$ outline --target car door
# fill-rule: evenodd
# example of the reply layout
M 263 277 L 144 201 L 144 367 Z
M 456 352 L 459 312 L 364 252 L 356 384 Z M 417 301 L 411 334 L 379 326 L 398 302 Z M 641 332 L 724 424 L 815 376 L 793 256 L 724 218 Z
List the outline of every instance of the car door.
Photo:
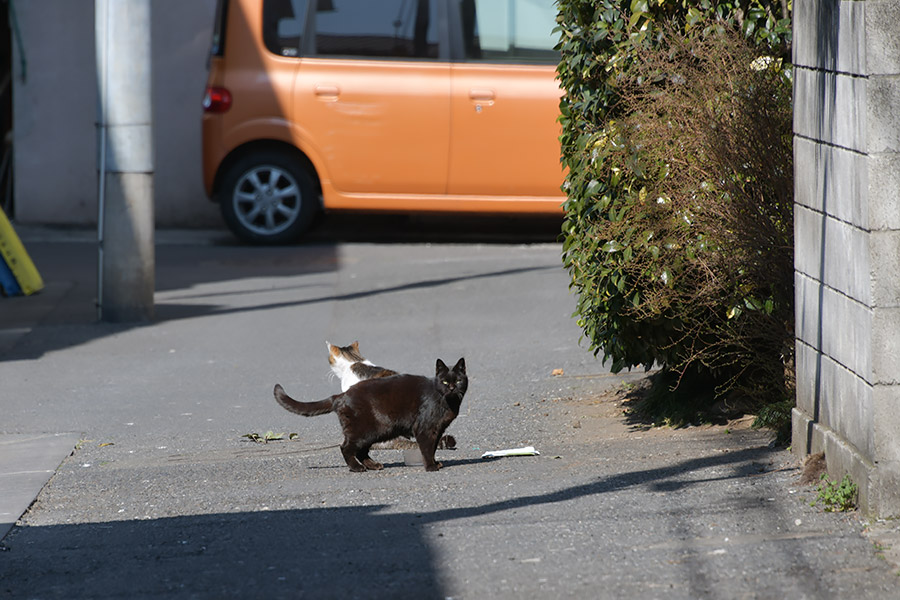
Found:
M 333 189 L 338 199 L 374 195 L 441 194 L 445 193 L 449 144 L 449 65 L 442 53 L 442 29 L 438 23 L 438 0 L 318 0 L 310 12 L 312 51 L 300 63 L 294 89 L 294 119 L 324 165 L 323 188 Z
M 553 50 L 556 9 L 552 0 L 455 0 L 450 3 L 450 13 L 462 59 L 451 67 L 451 142 L 447 193 L 454 195 L 543 197 L 553 199 L 557 206 L 561 200 L 560 186 L 563 180 L 559 144 L 560 126 L 557 120 L 562 92 L 555 78 L 559 55 Z

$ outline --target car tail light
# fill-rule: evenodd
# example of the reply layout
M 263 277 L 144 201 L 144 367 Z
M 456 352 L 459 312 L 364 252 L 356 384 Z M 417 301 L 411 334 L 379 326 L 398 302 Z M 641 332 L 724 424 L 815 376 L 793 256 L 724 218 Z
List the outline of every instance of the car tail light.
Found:
M 203 108 L 205 112 L 212 113 L 222 113 L 226 112 L 231 108 L 232 102 L 232 95 L 226 88 L 220 87 L 208 86 L 203 99 Z

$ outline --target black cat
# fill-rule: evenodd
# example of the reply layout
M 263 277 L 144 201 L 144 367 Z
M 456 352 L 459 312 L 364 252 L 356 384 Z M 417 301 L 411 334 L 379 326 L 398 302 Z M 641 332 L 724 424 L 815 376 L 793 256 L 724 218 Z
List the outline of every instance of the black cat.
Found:
M 326 345 L 329 351 L 328 360 L 333 374 L 340 378 L 342 391 L 346 392 L 351 386 L 363 380 L 386 377 L 399 374 L 398 372 L 375 365 L 366 359 L 360 354 L 358 340 L 345 347 L 336 346 L 326 341 Z M 392 440 L 381 442 L 374 446 L 377 449 L 409 449 L 417 447 L 416 442 L 405 437 L 399 437 Z M 438 449 L 456 449 L 456 439 L 451 435 L 443 435 L 438 443 Z
M 372 444 L 401 436 L 414 436 L 422 454 L 426 471 L 436 471 L 443 466 L 433 459 L 438 442 L 448 426 L 457 416 L 468 383 L 465 362 L 462 357 L 451 370 L 439 358 L 436 363 L 436 374 L 434 378 L 404 374 L 360 381 L 345 392 L 317 402 L 299 402 L 289 397 L 278 383 L 275 387 L 274 395 L 279 404 L 287 410 L 307 417 L 336 412 L 344 435 L 341 451 L 351 471 L 377 470 L 383 468 L 382 464 L 372 460 L 368 454 Z

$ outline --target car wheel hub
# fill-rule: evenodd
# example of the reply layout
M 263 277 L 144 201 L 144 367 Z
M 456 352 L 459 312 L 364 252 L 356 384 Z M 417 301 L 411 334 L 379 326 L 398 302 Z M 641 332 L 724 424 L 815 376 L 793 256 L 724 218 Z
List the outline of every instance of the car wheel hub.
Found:
M 263 235 L 277 234 L 291 226 L 299 216 L 302 198 L 298 184 L 290 174 L 275 167 L 257 167 L 244 174 L 239 180 L 234 192 L 233 201 L 236 215 L 242 225 L 252 232 Z

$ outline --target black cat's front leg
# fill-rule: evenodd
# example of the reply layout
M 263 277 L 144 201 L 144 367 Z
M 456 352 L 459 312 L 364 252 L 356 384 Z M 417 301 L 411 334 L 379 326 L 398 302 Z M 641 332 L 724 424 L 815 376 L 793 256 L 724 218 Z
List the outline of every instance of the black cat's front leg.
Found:
M 426 471 L 436 471 L 444 466 L 440 463 L 435 461 L 435 454 L 438 440 L 436 436 L 431 433 L 416 434 L 416 440 L 423 458 L 424 464 Z

